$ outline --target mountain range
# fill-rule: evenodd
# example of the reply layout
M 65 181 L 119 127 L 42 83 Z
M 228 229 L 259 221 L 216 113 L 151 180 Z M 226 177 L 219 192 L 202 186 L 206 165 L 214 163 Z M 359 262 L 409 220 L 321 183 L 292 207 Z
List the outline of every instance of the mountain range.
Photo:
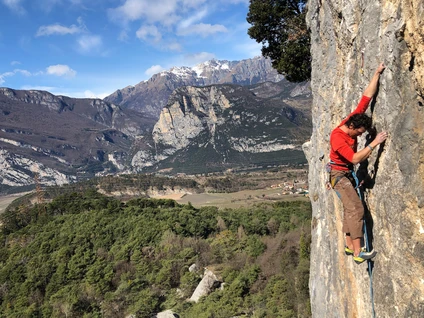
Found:
M 251 85 L 268 81 L 277 82 L 285 78 L 273 69 L 270 60 L 262 57 L 255 57 L 257 58 L 239 61 L 213 60 L 202 63 L 192 68 L 188 67 L 174 67 L 169 70 L 161 72 L 152 76 L 149 80 L 141 82 L 134 86 L 128 86 L 113 93 L 105 98 L 106 101 L 128 108 L 136 110 L 141 113 L 149 116 L 158 117 L 162 109 L 167 103 L 169 97 L 176 88 L 183 86 L 203 86 L 217 84 L 229 83 L 241 85 Z
M 311 96 L 308 83 L 294 84 L 282 79 L 264 58 L 232 62 L 211 60 L 194 68 L 176 67 L 153 76 L 150 80 L 117 91 L 105 99 L 79 99 L 62 96 L 56 96 L 44 91 L 29 90 L 25 91 L 0 87 L 0 182 L 2 189 L 33 184 L 35 172 L 43 184 L 62 184 L 81 178 L 89 178 L 95 175 L 120 173 L 165 171 L 169 173 L 198 173 L 253 165 L 298 163 L 306 161 L 300 146 L 311 135 L 311 116 L 310 112 Z

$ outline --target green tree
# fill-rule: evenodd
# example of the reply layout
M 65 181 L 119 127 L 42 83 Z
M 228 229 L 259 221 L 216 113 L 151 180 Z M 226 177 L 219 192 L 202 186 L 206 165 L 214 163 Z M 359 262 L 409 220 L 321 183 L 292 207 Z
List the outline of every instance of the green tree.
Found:
M 285 75 L 287 80 L 295 82 L 300 82 L 310 79 L 311 73 L 310 36 L 305 20 L 306 10 L 306 1 L 302 0 L 250 0 L 249 11 L 247 17 L 247 21 L 253 26 L 248 29 L 248 35 L 262 45 L 262 55 L 271 59 L 273 67 L 280 73 Z

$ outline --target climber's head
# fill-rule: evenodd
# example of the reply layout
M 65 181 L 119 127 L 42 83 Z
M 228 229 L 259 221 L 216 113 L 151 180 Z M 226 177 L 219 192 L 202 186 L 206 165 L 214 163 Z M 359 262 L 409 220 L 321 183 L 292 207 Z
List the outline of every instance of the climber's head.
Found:
M 348 133 L 351 137 L 356 137 L 361 135 L 372 127 L 372 119 L 367 115 L 362 113 L 360 114 L 355 114 L 349 117 L 345 124 L 349 130 Z

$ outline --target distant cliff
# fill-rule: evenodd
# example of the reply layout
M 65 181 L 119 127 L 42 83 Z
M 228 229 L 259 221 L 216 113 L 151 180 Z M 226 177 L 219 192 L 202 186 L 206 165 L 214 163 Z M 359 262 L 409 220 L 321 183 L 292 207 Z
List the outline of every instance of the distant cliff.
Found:
M 45 91 L 27 90 L 15 90 L 7 88 L 0 88 L 0 192 L 1 185 L 12 186 L 25 186 L 34 182 L 34 173 L 38 173 L 42 184 L 62 184 L 76 179 L 76 176 L 91 177 L 98 172 L 107 172 L 112 173 L 123 168 L 127 162 L 131 146 L 135 137 L 152 130 L 154 124 L 153 120 L 142 116 L 133 110 L 125 109 L 99 99 L 76 99 L 63 96 L 56 96 Z
M 283 81 L 279 83 L 265 83 L 252 87 L 225 84 L 200 87 L 187 86 L 176 89 L 170 97 L 167 106 L 163 108 L 158 120 L 153 129 L 151 140 L 146 137 L 144 147 L 140 145 L 132 160 L 132 166 L 137 170 L 152 166 L 162 169 L 171 168 L 181 172 L 194 173 L 251 165 L 300 163 L 305 161 L 301 146 L 309 137 L 311 131 L 310 108 L 311 96 L 308 83 L 296 84 Z
M 369 112 L 378 131 L 389 131 L 389 137 L 386 143 L 375 150 L 364 169 L 373 176 L 365 196 L 367 205 L 372 217 L 373 244 L 378 253 L 374 263 L 373 278 L 373 295 L 376 317 L 423 317 L 424 309 L 424 85 L 424 5 L 422 1 L 335 1 L 310 0 L 307 19 L 311 32 L 312 53 L 313 131 L 311 139 L 304 147 L 310 166 L 309 178 L 310 194 L 313 207 L 310 289 L 313 317 L 372 317 L 371 301 L 367 264 L 356 265 L 351 258 L 343 254 L 344 242 L 341 229 L 342 207 L 334 192 L 325 190 L 326 175 L 324 167 L 328 160 L 330 131 L 353 110 L 379 62 L 385 62 L 388 66 L 381 77 L 379 91 Z

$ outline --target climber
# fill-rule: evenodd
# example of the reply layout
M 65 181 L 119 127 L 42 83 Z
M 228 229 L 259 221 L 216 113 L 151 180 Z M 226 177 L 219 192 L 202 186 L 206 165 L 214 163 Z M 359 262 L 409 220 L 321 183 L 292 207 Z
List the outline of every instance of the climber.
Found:
M 360 101 L 355 110 L 332 131 L 330 138 L 330 183 L 332 188 L 336 191 L 342 202 L 344 210 L 343 221 L 343 232 L 346 236 L 345 254 L 353 256 L 354 261 L 359 264 L 368 259 L 372 258 L 376 255 L 376 251 L 368 251 L 360 246 L 363 239 L 363 227 L 364 209 L 363 204 L 356 191 L 354 186 L 352 173 L 354 165 L 367 159 L 371 154 L 375 147 L 384 142 L 387 137 L 387 132 L 380 132 L 366 147 L 357 152 L 357 137 L 361 135 L 372 127 L 372 119 L 364 113 L 365 113 L 372 98 L 376 92 L 380 76 L 386 67 L 382 62 L 375 72 Z

